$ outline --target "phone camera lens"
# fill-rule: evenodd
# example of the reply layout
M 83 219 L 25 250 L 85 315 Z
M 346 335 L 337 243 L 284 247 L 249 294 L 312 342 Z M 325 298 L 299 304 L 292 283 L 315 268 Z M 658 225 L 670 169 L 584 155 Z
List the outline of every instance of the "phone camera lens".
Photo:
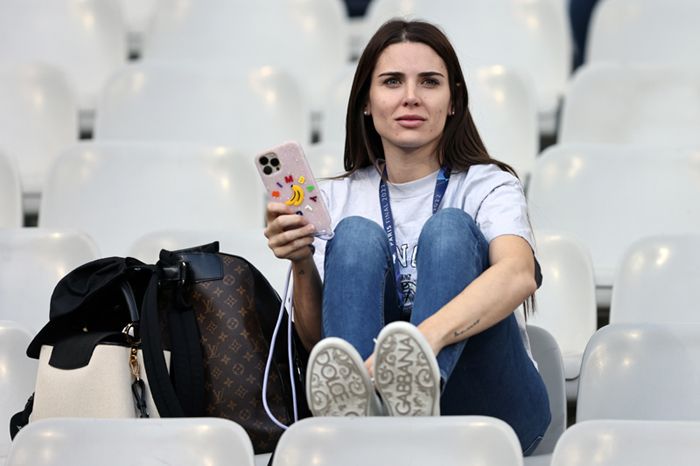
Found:
M 263 156 L 259 158 L 259 161 L 261 165 L 267 165 L 269 162 L 268 158 L 264 156 Z
M 279 160 L 277 158 L 273 158 L 270 160 L 270 164 L 274 167 L 277 167 L 279 164 Z
M 266 175 L 270 175 L 272 172 L 272 168 L 268 165 L 267 165 L 263 167 L 263 171 Z

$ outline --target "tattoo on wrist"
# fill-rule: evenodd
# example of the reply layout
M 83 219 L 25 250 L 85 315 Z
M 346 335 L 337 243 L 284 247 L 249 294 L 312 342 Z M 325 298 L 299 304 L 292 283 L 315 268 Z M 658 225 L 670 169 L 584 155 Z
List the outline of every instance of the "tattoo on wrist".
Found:
M 459 337 L 465 333 L 473 328 L 480 323 L 480 319 L 478 319 L 465 328 L 454 332 L 454 337 Z

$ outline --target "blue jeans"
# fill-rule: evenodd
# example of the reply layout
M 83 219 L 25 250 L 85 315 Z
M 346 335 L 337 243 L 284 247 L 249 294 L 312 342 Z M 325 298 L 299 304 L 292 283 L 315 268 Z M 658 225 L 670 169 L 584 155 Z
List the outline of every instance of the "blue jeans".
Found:
M 525 454 L 531 453 L 543 436 L 551 418 L 545 385 L 525 350 L 515 316 L 511 314 L 508 318 L 480 333 L 443 349 L 436 357 L 443 382 L 441 398 L 441 413 L 445 415 L 485 415 L 502 419 L 515 430 Z M 373 221 L 360 217 L 347 217 L 336 226 L 334 238 L 326 246 L 322 314 L 323 335 L 340 337 L 351 343 L 365 359 L 374 351 L 374 340 L 386 323 L 407 319 L 402 315 L 398 301 L 389 243 L 383 228 Z M 489 266 L 488 243 L 471 217 L 460 209 L 446 208 L 439 211 L 426 222 L 419 237 L 416 262 L 418 272 L 417 287 L 410 322 L 416 326 L 437 311 L 459 293 Z

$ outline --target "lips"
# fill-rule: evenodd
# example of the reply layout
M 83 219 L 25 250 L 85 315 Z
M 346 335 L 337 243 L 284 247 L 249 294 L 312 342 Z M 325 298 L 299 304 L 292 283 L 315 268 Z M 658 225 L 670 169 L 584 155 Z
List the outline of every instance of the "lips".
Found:
M 405 116 L 398 117 L 397 120 L 400 121 L 423 121 L 426 119 L 418 115 L 403 115 Z
M 395 119 L 399 125 L 405 128 L 416 128 L 420 126 L 425 122 L 425 118 L 417 115 L 404 115 Z

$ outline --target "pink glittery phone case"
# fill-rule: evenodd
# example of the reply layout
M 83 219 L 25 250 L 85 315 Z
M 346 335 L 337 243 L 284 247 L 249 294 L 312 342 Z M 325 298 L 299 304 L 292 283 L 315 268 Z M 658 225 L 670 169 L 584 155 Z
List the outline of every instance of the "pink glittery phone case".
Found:
M 332 230 L 330 216 L 310 167 L 301 146 L 295 142 L 286 142 L 258 154 L 255 158 L 255 164 L 271 200 L 284 203 L 295 209 L 297 214 L 303 216 L 316 227 L 316 236 L 323 238 L 332 238 Z

